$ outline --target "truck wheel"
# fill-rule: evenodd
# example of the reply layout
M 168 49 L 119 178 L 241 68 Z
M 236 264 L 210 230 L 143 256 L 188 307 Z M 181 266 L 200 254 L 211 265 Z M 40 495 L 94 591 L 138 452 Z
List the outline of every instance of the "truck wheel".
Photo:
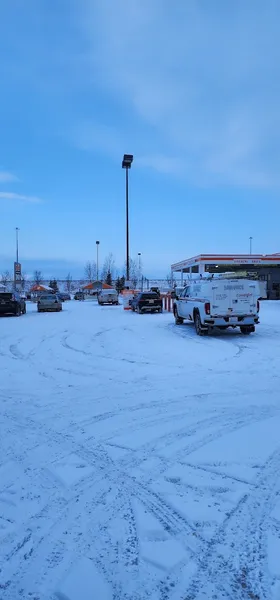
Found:
M 207 330 L 203 330 L 202 327 L 200 315 L 198 311 L 195 313 L 195 317 L 194 319 L 195 323 L 195 327 L 197 335 L 202 336 L 206 334 L 207 332 Z
M 138 305 L 137 310 L 138 314 L 142 314 L 142 311 Z
M 21 308 L 22 307 L 18 306 L 15 313 L 15 316 L 20 317 L 22 313 L 21 312 Z
M 183 324 L 184 321 L 183 320 L 180 316 L 179 318 L 177 307 L 175 307 L 174 310 L 175 324 L 178 325 Z

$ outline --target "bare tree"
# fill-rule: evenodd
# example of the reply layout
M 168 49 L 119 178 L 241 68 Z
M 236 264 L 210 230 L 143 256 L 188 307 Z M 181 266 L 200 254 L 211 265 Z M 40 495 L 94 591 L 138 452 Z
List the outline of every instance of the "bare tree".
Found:
M 1 278 L 1 282 L 2 282 L 4 286 L 8 285 L 6 284 L 12 281 L 12 277 L 9 271 L 7 270 L 3 272 Z
M 102 281 L 105 281 L 108 275 L 110 274 L 112 279 L 114 279 L 115 273 L 115 261 L 112 253 L 109 253 L 107 257 L 105 258 L 102 270 L 102 276 L 101 274 Z
M 85 266 L 84 273 L 85 271 L 85 279 L 91 282 L 96 280 L 97 274 L 97 267 L 95 262 L 92 262 L 88 261 Z
M 39 270 L 35 270 L 33 276 L 34 280 L 37 285 L 40 285 L 43 281 L 43 275 L 41 271 Z
M 167 284 L 171 287 L 173 285 L 174 281 L 173 274 L 171 270 L 166 276 L 166 280 Z
M 135 289 L 137 286 L 139 275 L 139 268 L 136 260 L 130 259 L 129 263 L 130 280 L 134 287 Z
M 72 287 L 72 276 L 69 271 L 66 277 L 65 284 L 66 289 L 70 294 Z
M 23 292 L 25 289 L 27 281 L 27 277 L 25 273 L 22 273 L 21 278 L 21 285 Z

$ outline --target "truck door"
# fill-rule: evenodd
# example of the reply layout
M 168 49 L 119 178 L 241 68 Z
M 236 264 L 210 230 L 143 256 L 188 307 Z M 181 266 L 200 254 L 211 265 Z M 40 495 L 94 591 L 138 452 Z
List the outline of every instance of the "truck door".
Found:
M 185 288 L 185 289 L 181 295 L 180 300 L 180 316 L 182 316 L 184 318 L 188 318 L 189 314 L 188 298 L 189 294 L 189 286 Z

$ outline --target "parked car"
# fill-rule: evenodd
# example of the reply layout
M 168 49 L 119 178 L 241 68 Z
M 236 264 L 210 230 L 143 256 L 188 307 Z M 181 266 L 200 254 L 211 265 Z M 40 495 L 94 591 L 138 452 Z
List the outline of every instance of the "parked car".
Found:
M 85 294 L 82 292 L 76 292 L 74 296 L 74 300 L 80 301 L 85 300 Z
M 57 295 L 62 302 L 63 302 L 71 300 L 71 297 L 69 293 L 67 292 L 60 292 L 58 293 L 57 294 Z
M 104 289 L 99 292 L 98 297 L 98 304 L 102 305 L 107 304 L 117 305 L 119 304 L 117 291 L 113 289 Z
M 161 294 L 160 289 L 157 287 L 151 287 L 150 291 L 156 293 L 159 297 Z
M 18 292 L 0 292 L 0 314 L 9 314 L 17 316 L 21 316 L 21 315 L 26 313 L 26 305 L 25 301 Z
M 51 311 L 58 312 L 62 311 L 62 303 L 58 296 L 55 294 L 46 294 L 41 296 L 38 300 L 37 307 L 38 312 L 46 312 Z
M 140 314 L 144 312 L 162 312 L 162 300 L 158 294 L 154 292 L 142 292 L 137 295 L 132 299 L 131 303 L 131 307 L 133 312 L 137 311 Z
M 190 281 L 174 302 L 173 309 L 176 324 L 182 324 L 185 320 L 194 323 L 197 334 L 201 336 L 206 334 L 215 327 L 224 330 L 230 327 L 234 328 L 239 327 L 242 334 L 247 335 L 255 331 L 255 325 L 259 323 L 259 297 L 260 293 L 259 282 L 254 280 L 233 278 L 205 279 L 202 278 Z

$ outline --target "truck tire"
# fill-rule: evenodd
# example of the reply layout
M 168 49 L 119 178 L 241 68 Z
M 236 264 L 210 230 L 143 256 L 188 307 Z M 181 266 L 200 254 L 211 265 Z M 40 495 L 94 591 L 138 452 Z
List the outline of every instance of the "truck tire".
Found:
M 20 305 L 19 304 L 16 310 L 15 315 L 15 316 L 20 317 L 21 315 L 22 314 Z
M 183 324 L 183 318 L 179 317 L 177 307 L 175 307 L 174 310 L 175 324 L 178 325 Z
M 196 311 L 194 317 L 195 328 L 196 330 L 197 335 L 202 336 L 207 334 L 208 332 L 208 331 L 202 328 L 202 325 L 200 315 L 198 311 Z
M 142 314 L 142 311 L 138 305 L 137 310 L 138 314 Z

